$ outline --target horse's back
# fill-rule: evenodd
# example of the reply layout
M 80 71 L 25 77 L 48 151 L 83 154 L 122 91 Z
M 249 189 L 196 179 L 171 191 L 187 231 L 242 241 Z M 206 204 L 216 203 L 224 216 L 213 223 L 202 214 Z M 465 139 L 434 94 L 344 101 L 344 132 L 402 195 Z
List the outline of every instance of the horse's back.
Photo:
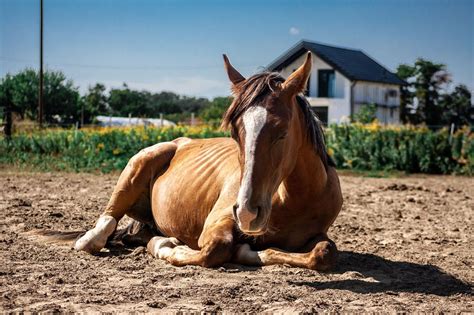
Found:
M 224 187 L 233 181 L 238 186 L 240 171 L 238 160 L 238 147 L 234 140 L 227 138 L 195 139 L 181 138 L 174 141 L 178 146 L 175 154 L 168 167 L 162 175 L 158 177 L 152 185 L 151 198 L 153 215 L 158 228 L 164 235 L 175 237 L 192 247 L 196 247 L 198 238 L 202 230 L 206 218 L 216 203 Z

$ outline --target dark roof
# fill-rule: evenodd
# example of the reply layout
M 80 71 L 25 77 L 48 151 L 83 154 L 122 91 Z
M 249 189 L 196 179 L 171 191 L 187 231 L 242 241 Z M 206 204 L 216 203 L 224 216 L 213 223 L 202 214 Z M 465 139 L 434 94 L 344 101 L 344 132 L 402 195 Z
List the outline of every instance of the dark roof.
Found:
M 378 63 L 362 51 L 358 50 L 331 46 L 319 43 L 302 40 L 266 67 L 271 71 L 279 71 L 286 66 L 295 60 L 307 51 L 311 51 L 336 70 L 352 81 L 364 81 L 386 83 L 391 84 L 404 85 L 407 83 Z

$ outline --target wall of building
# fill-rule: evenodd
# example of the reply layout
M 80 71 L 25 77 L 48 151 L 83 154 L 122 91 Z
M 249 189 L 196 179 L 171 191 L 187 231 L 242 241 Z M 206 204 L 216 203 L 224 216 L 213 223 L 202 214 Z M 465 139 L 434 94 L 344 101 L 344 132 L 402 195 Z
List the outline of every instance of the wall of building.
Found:
M 334 70 L 330 65 L 314 54 L 312 55 L 313 63 L 311 75 L 309 81 L 309 96 L 307 96 L 311 106 L 328 106 L 328 123 L 338 123 L 350 121 L 350 99 L 351 81 L 335 69 L 335 93 L 334 98 L 326 98 L 318 97 L 318 70 Z M 399 123 L 399 115 L 400 95 L 399 86 L 390 84 L 376 83 L 359 81 L 353 86 L 354 98 L 354 111 L 357 112 L 363 104 L 375 103 L 382 106 L 378 106 L 376 115 L 378 120 L 383 123 L 395 124 Z M 306 55 L 302 54 L 299 58 L 284 68 L 280 72 L 283 77 L 287 78 L 292 72 L 300 67 L 306 59 Z
M 307 96 L 311 106 L 328 106 L 328 123 L 338 123 L 349 120 L 350 114 L 350 81 L 339 72 L 335 70 L 335 83 L 334 98 L 321 98 L 317 97 L 318 91 L 318 70 L 333 70 L 333 68 L 313 53 L 313 62 L 311 75 L 309 81 L 309 96 Z M 304 54 L 289 65 L 282 69 L 281 74 L 286 79 L 292 72 L 300 67 L 306 59 L 306 55 Z
M 395 85 L 379 83 L 357 81 L 354 87 L 354 103 L 373 103 L 386 105 L 391 106 L 400 106 L 400 95 L 399 86 Z
M 377 109 L 376 113 L 376 117 L 378 121 L 384 124 L 399 124 L 400 122 L 400 116 L 399 107 L 378 106 Z M 357 113 L 362 107 L 366 105 L 367 104 L 361 103 L 358 103 L 354 104 L 354 112 Z

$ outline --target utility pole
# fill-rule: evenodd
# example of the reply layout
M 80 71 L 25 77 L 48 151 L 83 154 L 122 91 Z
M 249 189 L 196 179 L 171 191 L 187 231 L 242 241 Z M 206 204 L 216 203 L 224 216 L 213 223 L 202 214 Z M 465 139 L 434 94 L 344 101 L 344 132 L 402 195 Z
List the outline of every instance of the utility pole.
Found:
M 43 0 L 40 0 L 40 60 L 39 81 L 39 97 L 38 120 L 40 128 L 42 127 L 43 123 L 43 112 L 44 108 L 43 95 L 44 84 L 43 71 Z

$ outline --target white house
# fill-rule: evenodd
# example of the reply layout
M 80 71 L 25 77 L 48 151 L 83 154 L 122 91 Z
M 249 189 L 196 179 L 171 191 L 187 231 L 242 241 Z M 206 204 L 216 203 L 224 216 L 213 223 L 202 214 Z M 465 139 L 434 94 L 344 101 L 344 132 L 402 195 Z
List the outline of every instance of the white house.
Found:
M 313 59 L 312 71 L 305 94 L 314 110 L 323 123 L 338 123 L 350 120 L 353 115 L 358 112 L 363 105 L 372 103 L 377 105 L 376 117 L 380 122 L 388 124 L 395 124 L 399 123 L 400 114 L 399 110 L 400 102 L 400 87 L 406 83 L 395 74 L 386 69 L 362 51 L 358 50 L 331 46 L 303 40 L 298 43 L 270 64 L 267 68 L 271 71 L 279 71 L 285 79 L 304 62 L 306 52 L 311 50 Z
M 153 126 L 157 127 L 176 126 L 174 122 L 164 119 L 156 118 L 150 118 L 128 117 L 106 116 L 100 116 L 100 115 L 95 117 L 95 118 L 100 126 L 121 126 L 119 127 L 128 126 Z

